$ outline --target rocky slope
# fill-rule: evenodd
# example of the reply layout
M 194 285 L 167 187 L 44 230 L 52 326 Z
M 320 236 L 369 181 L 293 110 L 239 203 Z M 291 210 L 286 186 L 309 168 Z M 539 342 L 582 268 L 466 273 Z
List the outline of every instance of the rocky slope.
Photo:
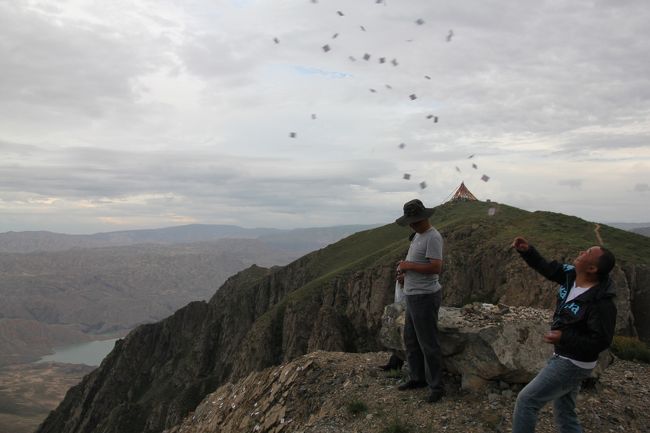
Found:
M 395 389 L 401 376 L 379 372 L 376 367 L 387 360 L 389 353 L 370 353 L 356 354 L 333 352 L 313 352 L 285 364 L 254 373 L 235 383 L 227 383 L 208 395 L 182 423 L 169 429 L 164 433 L 237 433 L 241 432 L 278 433 L 333 433 L 337 432 L 380 433 L 395 431 L 414 433 L 446 432 L 457 433 L 507 432 L 511 426 L 514 403 L 521 386 L 497 382 L 480 392 L 467 392 L 460 388 L 460 377 L 449 375 L 444 376 L 446 396 L 436 404 L 424 403 L 428 390 L 399 392 Z M 578 399 L 577 411 L 586 432 L 624 431 L 630 433 L 645 433 L 650 423 L 650 415 L 647 410 L 647 400 L 650 396 L 650 365 L 617 360 L 605 372 L 596 386 L 582 390 Z M 541 412 L 537 428 L 537 433 L 554 433 L 552 410 L 549 404 Z
M 70 390 L 62 404 L 46 420 L 38 431 L 57 433 L 159 432 L 178 424 L 209 393 L 228 381 L 234 382 L 252 372 L 285 362 L 315 350 L 365 352 L 381 350 L 379 332 L 384 305 L 392 303 L 395 262 L 403 257 L 408 246 L 408 231 L 392 225 L 357 234 L 304 257 L 282 268 L 266 269 L 253 267 L 228 280 L 208 303 L 193 302 L 161 322 L 139 327 L 120 342 L 99 368 Z M 524 234 L 549 257 L 573 257 L 579 249 L 597 243 L 593 224 L 575 218 L 540 212 L 531 213 L 492 203 L 449 203 L 438 208 L 433 220 L 446 239 L 446 267 L 443 274 L 444 304 L 460 306 L 468 301 L 505 302 L 517 305 L 550 306 L 553 287 L 531 272 L 508 246 L 515 234 Z M 650 247 L 650 239 L 604 226 L 600 232 L 607 245 L 615 249 L 623 270 L 616 273 L 623 287 L 620 302 L 621 331 L 634 333 L 638 324 L 626 300 L 645 291 Z M 497 212 L 487 211 L 496 206 Z

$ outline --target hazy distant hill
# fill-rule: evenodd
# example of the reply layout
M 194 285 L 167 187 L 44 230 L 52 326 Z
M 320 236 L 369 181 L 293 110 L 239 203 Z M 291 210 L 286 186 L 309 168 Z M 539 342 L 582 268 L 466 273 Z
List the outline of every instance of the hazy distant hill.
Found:
M 317 228 L 297 229 L 286 231 L 278 231 L 261 235 L 258 239 L 273 247 L 302 254 L 325 246 L 357 232 L 375 227 L 377 226 L 346 225 L 348 226 L 341 226 Z
M 57 248 L 76 246 L 60 251 L 17 253 L 0 253 L 0 318 L 21 319 L 10 328 L 0 321 L 0 346 L 7 356 L 0 356 L 0 364 L 31 359 L 47 353 L 55 346 L 87 339 L 80 331 L 90 334 L 121 333 L 142 323 L 160 320 L 190 301 L 208 299 L 228 277 L 254 264 L 266 267 L 286 264 L 307 252 L 317 249 L 359 230 L 361 226 L 351 226 L 285 231 L 287 240 L 276 234 L 276 230 L 252 230 L 229 226 L 204 226 L 195 225 L 157 230 L 109 233 L 83 237 L 40 232 L 6 233 L 2 240 L 12 239 L 6 249 Z M 137 242 L 135 245 L 82 248 L 87 243 L 99 245 L 103 242 Z M 206 241 L 213 237 L 232 235 L 264 235 L 268 238 L 252 239 L 221 238 L 215 241 Z M 59 325 L 68 325 L 78 332 L 62 332 L 70 329 Z M 23 332 L 12 332 L 24 324 Z M 180 240 L 195 241 L 191 243 L 175 243 Z
M 614 222 L 612 223 L 607 223 L 607 225 L 636 233 L 646 236 L 650 236 L 650 222 L 644 223 L 620 223 Z
M 42 323 L 34 320 L 0 318 L 0 362 L 0 366 L 25 362 L 39 358 L 42 354 L 46 353 L 52 348 L 90 340 L 89 336 L 83 333 L 74 325 L 55 325 Z
M 289 230 L 262 228 L 249 229 L 231 225 L 209 225 L 193 224 L 181 226 L 157 229 L 107 232 L 88 235 L 70 235 L 41 231 L 0 233 L 0 252 L 13 253 L 26 253 L 40 251 L 61 251 L 77 248 L 91 248 L 111 246 L 121 246 L 145 243 L 172 244 L 212 241 L 228 238 L 253 239 L 267 237 L 272 243 L 281 244 L 283 249 L 305 253 L 317 249 L 351 234 L 373 226 L 355 225 Z
M 642 223 L 624 223 L 612 222 L 608 222 L 607 225 L 624 230 L 631 231 L 636 231 L 636 229 L 642 228 L 646 228 L 650 227 L 650 222 Z
M 646 227 L 644 227 L 632 229 L 633 232 L 644 235 L 645 236 L 649 236 L 650 238 L 650 226 Z
M 18 254 L 0 254 L 0 294 L 3 300 L 0 304 L 0 318 L 18 318 L 52 324 L 77 324 L 84 332 L 103 333 L 129 329 L 140 323 L 159 320 L 191 300 L 207 299 L 231 275 L 255 263 L 265 266 L 286 264 L 296 256 L 271 247 L 256 239 L 225 240 L 221 241 L 174 245 L 143 244 L 131 246 L 79 249 L 57 252 Z

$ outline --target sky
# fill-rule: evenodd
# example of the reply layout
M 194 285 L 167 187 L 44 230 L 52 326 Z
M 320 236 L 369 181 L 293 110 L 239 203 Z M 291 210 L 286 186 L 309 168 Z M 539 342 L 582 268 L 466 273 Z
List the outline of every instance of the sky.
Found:
M 598 222 L 650 222 L 650 25 L 650 8 L 645 0 L 522 0 L 517 2 L 502 0 L 131 0 L 0 0 L 0 232 L 38 230 L 78 234 L 198 223 L 283 228 L 389 223 L 401 215 L 404 202 L 419 197 L 429 208 L 443 203 L 463 180 L 476 197 L 526 209 L 559 212 Z

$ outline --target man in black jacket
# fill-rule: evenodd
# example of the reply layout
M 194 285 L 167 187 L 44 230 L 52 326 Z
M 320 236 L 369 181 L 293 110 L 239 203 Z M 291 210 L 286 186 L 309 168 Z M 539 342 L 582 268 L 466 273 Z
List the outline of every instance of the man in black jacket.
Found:
M 516 237 L 512 245 L 529 266 L 548 279 L 560 284 L 551 330 L 544 335 L 544 342 L 554 345 L 554 353 L 548 363 L 528 385 L 519 393 L 514 411 L 512 433 L 534 433 L 539 410 L 549 401 L 553 401 L 555 423 L 561 433 L 583 432 L 574 409 L 581 381 L 588 377 L 597 363 L 599 353 L 610 346 L 614 333 L 617 311 L 614 302 L 614 284 L 608 276 L 616 261 L 611 251 L 597 245 L 581 252 L 574 261 L 574 266 L 555 261 L 547 262 L 524 238 Z

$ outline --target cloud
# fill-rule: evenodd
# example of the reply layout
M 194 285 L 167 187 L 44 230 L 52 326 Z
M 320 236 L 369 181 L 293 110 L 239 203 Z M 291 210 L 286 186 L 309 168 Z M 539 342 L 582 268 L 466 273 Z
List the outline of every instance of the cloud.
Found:
M 635 183 L 634 191 L 644 193 L 650 191 L 650 187 L 648 183 L 637 183 L 636 185 Z
M 581 179 L 566 179 L 558 181 L 558 184 L 562 186 L 567 186 L 573 189 L 578 189 L 582 186 L 583 180 Z
M 130 82 L 134 77 L 152 71 L 162 60 L 161 56 L 145 49 L 146 44 L 134 44 L 133 40 L 142 39 L 142 35 L 127 33 L 104 25 L 78 21 L 59 14 L 57 9 L 50 9 L 53 13 L 37 12 L 20 3 L 0 3 L 0 25 L 3 29 L 0 39 L 0 57 L 2 61 L 3 79 L 0 83 L 0 93 L 3 111 L 11 107 L 34 120 L 38 120 L 37 116 L 56 117 L 66 113 L 77 116 L 99 117 L 120 104 L 133 103 L 138 97 Z
M 128 222 L 140 225 L 195 221 L 287 226 L 392 221 L 405 200 L 416 197 L 437 205 L 464 180 L 476 195 L 525 207 L 562 211 L 594 219 L 607 214 L 616 200 L 628 219 L 642 219 L 645 214 L 629 184 L 647 185 L 650 129 L 650 65 L 645 59 L 650 48 L 649 11 L 643 1 L 518 2 L 514 5 L 500 0 L 442 3 L 420 1 L 380 4 L 372 2 L 242 1 L 166 1 L 64 2 L 27 0 L 0 4 L 0 66 L 4 74 L 0 84 L 0 177 L 0 205 L 7 218 L 0 230 L 51 224 L 101 229 L 102 224 Z M 451 28 L 455 35 L 449 43 L 444 39 Z M 479 181 L 482 174 L 490 176 L 490 182 Z

